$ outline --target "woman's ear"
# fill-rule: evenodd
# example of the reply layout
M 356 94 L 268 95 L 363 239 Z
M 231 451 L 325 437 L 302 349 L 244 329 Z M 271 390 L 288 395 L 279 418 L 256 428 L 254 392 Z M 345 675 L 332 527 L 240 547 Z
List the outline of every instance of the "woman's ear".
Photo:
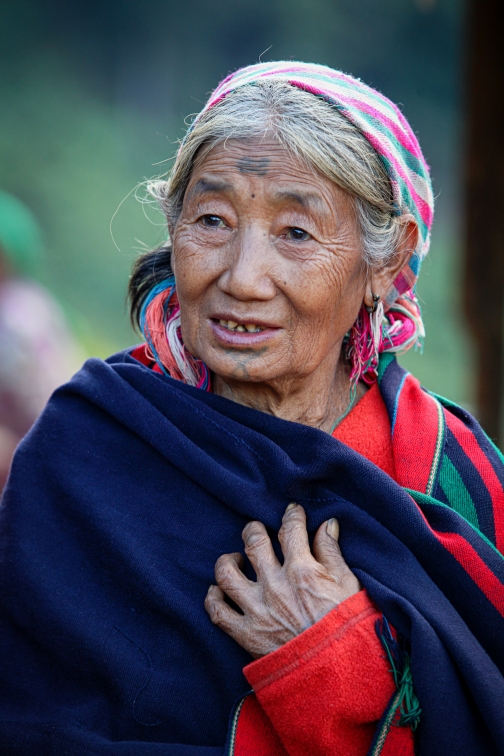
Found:
M 395 253 L 388 263 L 381 267 L 373 270 L 369 279 L 369 285 L 367 288 L 364 303 L 369 306 L 373 304 L 372 299 L 371 288 L 374 294 L 380 296 L 381 301 L 385 301 L 387 296 L 392 288 L 395 280 L 402 270 L 408 263 L 418 243 L 419 233 L 417 222 L 411 214 L 406 214 L 400 217 L 400 223 L 402 227 L 401 232 Z

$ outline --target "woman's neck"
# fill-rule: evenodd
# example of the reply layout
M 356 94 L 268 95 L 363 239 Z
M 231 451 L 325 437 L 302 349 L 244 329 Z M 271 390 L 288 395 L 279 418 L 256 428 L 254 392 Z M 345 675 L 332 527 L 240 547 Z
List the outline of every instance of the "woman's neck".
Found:
M 358 384 L 355 397 L 351 397 L 350 382 L 350 369 L 346 361 L 341 357 L 336 365 L 322 366 L 308 377 L 298 378 L 284 378 L 262 383 L 257 383 L 224 378 L 214 374 L 212 380 L 214 393 L 244 405 L 283 419 L 307 425 L 331 433 L 338 422 L 347 412 L 352 401 L 357 402 L 367 390 L 363 384 Z

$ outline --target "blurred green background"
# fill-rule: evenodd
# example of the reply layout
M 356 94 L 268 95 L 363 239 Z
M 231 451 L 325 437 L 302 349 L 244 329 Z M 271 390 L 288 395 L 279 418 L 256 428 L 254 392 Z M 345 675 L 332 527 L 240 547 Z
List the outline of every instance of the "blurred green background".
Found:
M 141 182 L 168 169 L 187 116 L 196 113 L 219 80 L 236 68 L 263 59 L 300 59 L 323 63 L 356 75 L 400 104 L 418 136 L 432 171 L 437 206 L 431 254 L 424 264 L 419 286 L 427 333 L 424 354 L 408 354 L 401 360 L 427 387 L 466 405 L 472 405 L 472 360 L 466 327 L 459 309 L 460 227 L 460 182 L 463 133 L 464 7 L 462 0 L 196 0 L 182 3 L 171 0 L 117 1 L 3 0 L 0 11 L 0 187 L 13 193 L 29 205 L 43 226 L 47 260 L 39 276 L 61 301 L 73 329 L 88 354 L 103 356 L 139 340 L 129 325 L 124 296 L 131 264 L 139 250 L 157 243 L 166 236 L 162 216 L 134 198 L 142 195 Z

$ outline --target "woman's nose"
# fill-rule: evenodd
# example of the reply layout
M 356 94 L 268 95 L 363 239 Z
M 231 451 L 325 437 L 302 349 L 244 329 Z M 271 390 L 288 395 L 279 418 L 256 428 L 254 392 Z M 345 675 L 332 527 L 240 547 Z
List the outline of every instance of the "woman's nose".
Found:
M 269 233 L 263 229 L 249 227 L 238 232 L 230 245 L 226 260 L 226 268 L 219 280 L 219 285 L 222 291 L 236 299 L 245 301 L 254 300 L 270 300 L 275 296 L 276 288 L 274 281 L 274 248 L 271 242 Z

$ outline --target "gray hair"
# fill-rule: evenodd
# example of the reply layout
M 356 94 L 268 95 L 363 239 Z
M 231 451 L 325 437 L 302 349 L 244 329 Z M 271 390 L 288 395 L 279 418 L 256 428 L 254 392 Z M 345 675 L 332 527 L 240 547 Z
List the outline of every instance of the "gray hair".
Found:
M 361 234 L 363 261 L 371 267 L 379 268 L 393 258 L 402 228 L 394 205 L 389 177 L 382 160 L 363 134 L 332 105 L 320 97 L 280 81 L 264 80 L 239 87 L 195 120 L 181 144 L 172 169 L 167 180 L 152 180 L 147 186 L 149 194 L 158 201 L 171 227 L 174 227 L 180 214 L 196 156 L 203 157 L 213 148 L 229 139 L 263 138 L 271 134 L 294 156 L 338 185 L 352 196 Z

